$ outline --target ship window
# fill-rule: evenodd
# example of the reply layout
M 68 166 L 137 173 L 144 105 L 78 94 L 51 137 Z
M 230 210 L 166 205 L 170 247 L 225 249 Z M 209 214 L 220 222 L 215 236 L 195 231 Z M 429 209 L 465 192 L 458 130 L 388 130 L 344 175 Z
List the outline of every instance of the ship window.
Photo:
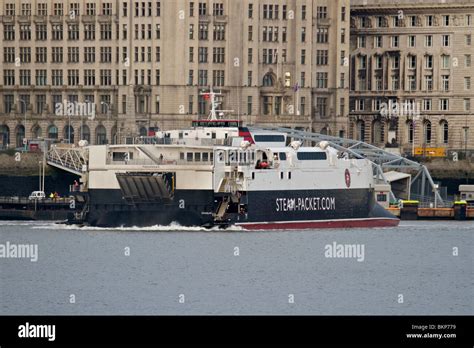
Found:
M 214 131 L 212 134 L 212 139 L 216 139 L 216 134 Z
M 387 195 L 385 194 L 378 194 L 377 197 L 377 201 L 380 202 L 386 202 L 387 200 Z
M 288 178 L 290 181 L 292 177 L 291 172 L 288 172 Z
M 283 135 L 255 135 L 254 138 L 255 142 L 285 142 L 285 136 Z
M 280 179 L 283 180 L 284 178 L 284 173 L 282 172 L 280 172 Z
M 252 180 L 256 179 L 255 178 L 255 172 L 252 172 Z
M 124 152 L 113 152 L 113 161 L 125 161 L 126 155 L 126 153 Z
M 210 153 L 210 161 L 212 162 L 214 157 L 214 153 Z
M 208 162 L 209 160 L 209 153 L 204 153 L 203 152 L 202 157 L 203 162 Z
M 195 160 L 196 162 L 200 162 L 201 160 L 201 153 L 195 153 Z
M 187 153 L 187 160 L 188 162 L 192 162 L 193 160 L 193 153 Z
M 327 156 L 325 152 L 298 152 L 297 155 L 298 160 L 326 160 L 327 158 Z
M 180 160 L 184 160 L 184 154 L 182 151 L 180 154 Z
M 282 152 L 280 154 L 279 152 L 279 157 L 281 161 L 286 161 L 287 157 L 286 158 L 286 153 Z

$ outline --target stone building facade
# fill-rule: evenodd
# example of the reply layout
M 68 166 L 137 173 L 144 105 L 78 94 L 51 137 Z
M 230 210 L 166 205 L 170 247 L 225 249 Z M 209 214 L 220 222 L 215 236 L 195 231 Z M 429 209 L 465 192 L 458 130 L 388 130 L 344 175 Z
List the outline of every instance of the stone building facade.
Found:
M 416 0 L 400 0 L 395 2 L 390 0 L 351 0 L 351 46 L 350 137 L 379 145 L 388 145 L 399 148 L 404 153 L 410 154 L 432 148 L 437 148 L 447 152 L 474 149 L 474 122 L 472 111 L 474 107 L 473 67 L 474 45 L 471 38 L 474 32 L 474 2 L 470 0 Z
M 211 86 L 222 94 L 221 109 L 230 110 L 229 117 L 242 119 L 246 124 L 280 125 L 346 136 L 349 110 L 349 46 L 350 0 L 63 0 L 0 0 L 0 61 L 0 146 L 21 146 L 24 138 L 56 138 L 75 143 L 84 138 L 93 144 L 114 143 L 127 137 L 149 134 L 150 130 L 190 126 L 192 119 L 207 117 L 210 103 L 204 94 Z

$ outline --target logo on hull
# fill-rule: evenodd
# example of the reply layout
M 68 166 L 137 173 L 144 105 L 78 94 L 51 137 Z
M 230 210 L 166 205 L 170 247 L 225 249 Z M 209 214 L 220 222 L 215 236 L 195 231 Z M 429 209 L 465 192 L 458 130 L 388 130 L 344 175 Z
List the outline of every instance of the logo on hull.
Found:
M 347 188 L 350 188 L 351 184 L 351 176 L 348 168 L 347 170 L 346 168 L 345 173 L 345 181 Z

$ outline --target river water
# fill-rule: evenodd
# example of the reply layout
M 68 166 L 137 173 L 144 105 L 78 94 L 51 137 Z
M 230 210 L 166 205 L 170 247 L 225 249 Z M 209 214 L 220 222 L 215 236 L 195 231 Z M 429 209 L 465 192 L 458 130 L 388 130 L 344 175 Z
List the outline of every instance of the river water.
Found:
M 79 228 L 46 222 L 0 222 L 0 244 L 6 257 L 0 258 L 0 314 L 7 315 L 135 315 L 189 314 L 200 315 L 214 314 L 327 315 L 436 315 L 473 314 L 473 246 L 474 222 L 405 221 L 395 228 L 295 231 L 265 231 L 257 232 L 184 229 L 178 226 L 128 229 Z M 32 258 L 15 258 L 4 249 L 19 244 L 37 245 L 37 261 L 32 263 Z

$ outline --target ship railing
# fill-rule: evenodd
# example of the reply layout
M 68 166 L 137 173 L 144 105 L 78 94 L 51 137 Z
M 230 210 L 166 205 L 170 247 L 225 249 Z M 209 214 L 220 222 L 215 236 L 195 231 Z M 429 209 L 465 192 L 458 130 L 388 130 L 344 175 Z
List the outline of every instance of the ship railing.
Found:
M 417 194 L 413 194 L 413 192 L 410 196 L 410 200 L 415 200 L 419 202 L 418 207 L 421 208 L 449 208 L 453 206 L 454 202 L 453 200 L 444 199 L 443 201 L 438 201 L 440 200 L 435 199 L 434 195 L 432 196 L 424 196 Z
M 164 137 L 165 138 L 151 137 L 137 137 L 133 139 L 133 145 L 187 145 L 212 146 L 216 146 L 225 145 L 225 139 L 211 139 L 203 138 L 199 139 L 191 138 L 186 138 L 180 139 Z
M 107 165 L 116 165 L 121 166 L 119 165 L 132 166 L 175 166 L 194 165 L 209 166 L 214 163 L 211 161 L 198 161 L 200 162 L 192 161 L 194 162 L 183 160 L 165 160 L 156 162 L 150 159 L 137 159 L 126 161 L 113 161 L 115 160 L 107 160 Z

